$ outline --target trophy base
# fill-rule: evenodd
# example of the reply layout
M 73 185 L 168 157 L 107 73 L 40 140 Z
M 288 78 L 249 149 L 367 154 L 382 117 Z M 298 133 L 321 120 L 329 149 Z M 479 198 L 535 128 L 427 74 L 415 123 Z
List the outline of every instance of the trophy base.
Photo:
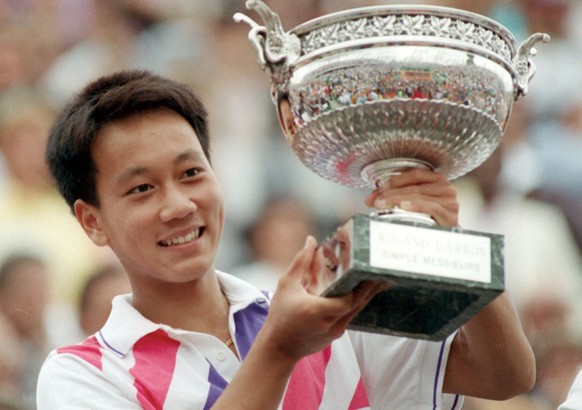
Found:
M 322 244 L 323 266 L 315 280 L 321 294 L 330 297 L 346 294 L 364 281 L 375 281 L 389 283 L 389 287 L 377 295 L 349 325 L 349 329 L 436 341 L 446 338 L 476 314 L 504 290 L 503 237 L 499 235 L 392 220 L 388 221 L 376 216 L 358 214 L 337 230 L 335 234 Z

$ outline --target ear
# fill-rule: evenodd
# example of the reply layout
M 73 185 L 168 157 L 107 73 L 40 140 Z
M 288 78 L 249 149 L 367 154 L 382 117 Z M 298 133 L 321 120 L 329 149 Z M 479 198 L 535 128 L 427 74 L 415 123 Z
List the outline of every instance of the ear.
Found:
M 105 246 L 109 243 L 107 235 L 103 230 L 100 223 L 100 214 L 98 208 L 80 199 L 75 201 L 74 208 L 76 218 L 85 232 L 94 243 L 98 246 Z

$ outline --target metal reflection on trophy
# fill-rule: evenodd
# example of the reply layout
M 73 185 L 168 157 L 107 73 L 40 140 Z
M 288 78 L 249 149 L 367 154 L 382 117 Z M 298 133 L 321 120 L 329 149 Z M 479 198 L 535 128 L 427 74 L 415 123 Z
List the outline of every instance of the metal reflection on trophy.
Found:
M 532 35 L 517 47 L 516 40 L 506 28 L 489 18 L 462 10 L 435 6 L 401 5 L 364 7 L 326 15 L 285 31 L 277 14 L 260 0 L 248 0 L 245 5 L 260 15 L 263 25 L 238 12 L 234 19 L 250 24 L 249 40 L 257 51 L 260 67 L 271 75 L 272 94 L 284 133 L 290 146 L 304 165 L 318 175 L 335 183 L 358 188 L 375 188 L 397 173 L 410 168 L 418 167 L 441 172 L 451 180 L 464 175 L 483 163 L 499 145 L 510 116 L 512 104 L 526 94 L 535 70 L 533 59 L 536 43 L 550 41 L 547 34 L 539 33 Z M 390 283 L 389 289 L 379 294 L 349 326 L 361 330 L 435 340 L 445 338 L 504 290 L 503 237 L 499 235 L 438 227 L 429 216 L 394 209 L 382 214 L 356 215 L 322 245 L 325 270 L 318 279 L 322 294 L 332 296 L 348 292 L 365 279 Z

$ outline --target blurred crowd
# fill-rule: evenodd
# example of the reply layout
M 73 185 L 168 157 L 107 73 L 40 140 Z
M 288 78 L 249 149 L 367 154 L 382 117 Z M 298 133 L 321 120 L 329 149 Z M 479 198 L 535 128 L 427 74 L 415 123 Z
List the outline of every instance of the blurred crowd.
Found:
M 60 344 L 77 342 L 98 330 L 107 315 L 112 295 L 130 291 L 121 266 L 110 251 L 93 246 L 55 190 L 44 163 L 44 144 L 54 116 L 73 93 L 95 77 L 125 68 L 145 68 L 191 85 L 209 109 L 214 169 L 224 190 L 227 221 L 216 268 L 241 276 L 263 288 L 275 288 L 279 276 L 310 233 L 321 239 L 356 212 L 367 212 L 362 200 L 368 193 L 328 182 L 308 171 L 289 148 L 279 129 L 276 112 L 270 98 L 270 77 L 258 67 L 257 56 L 247 39 L 248 26 L 233 23 L 232 15 L 239 11 L 260 20 L 245 9 L 243 0 L 0 0 L 0 335 L 0 409 L 34 409 L 36 374 L 47 352 Z M 322 14 L 359 6 L 410 3 L 451 6 L 488 16 L 507 26 L 519 42 L 535 31 L 551 34 L 551 43 L 540 45 L 534 61 L 538 69 L 526 97 L 517 102 L 500 148 L 480 167 L 455 182 L 459 192 L 463 228 L 505 234 L 506 281 L 536 355 L 539 370 L 534 391 L 505 403 L 467 399 L 465 409 L 554 409 L 562 401 L 582 361 L 582 160 L 582 27 L 575 23 L 582 15 L 582 2 L 575 0 L 431 0 L 424 1 L 350 0 L 271 0 L 265 2 L 280 15 L 286 30 Z

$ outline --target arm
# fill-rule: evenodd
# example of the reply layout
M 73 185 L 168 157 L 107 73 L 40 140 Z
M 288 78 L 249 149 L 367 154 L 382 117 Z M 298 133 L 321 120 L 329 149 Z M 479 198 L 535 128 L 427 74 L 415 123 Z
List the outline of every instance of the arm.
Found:
M 518 316 L 507 294 L 503 293 L 482 310 L 459 330 L 452 344 L 443 387 L 445 392 L 460 394 L 497 400 L 505 400 L 530 390 L 535 382 L 535 361 L 532 350 L 522 330 Z
M 217 401 L 213 409 L 276 409 L 282 399 L 287 382 L 296 363 L 303 357 L 319 351 L 343 334 L 348 324 L 361 308 L 366 305 L 378 290 L 378 284 L 367 283 L 345 296 L 332 298 L 321 297 L 309 291 L 308 282 L 313 265 L 317 245 L 314 239 L 309 237 L 305 246 L 298 254 L 285 274 L 280 280 L 272 302 L 267 320 L 235 377 Z
M 444 392 L 493 399 L 506 399 L 531 389 L 535 380 L 535 363 L 532 350 L 526 338 L 515 310 L 507 294 L 504 293 L 493 301 L 460 329 L 452 343 L 443 388 Z M 430 214 L 441 226 L 457 226 L 459 205 L 456 196 L 456 190 L 441 174 L 417 169 L 392 177 L 386 185 L 373 192 L 366 200 L 367 205 L 382 209 L 397 206 L 406 210 Z

